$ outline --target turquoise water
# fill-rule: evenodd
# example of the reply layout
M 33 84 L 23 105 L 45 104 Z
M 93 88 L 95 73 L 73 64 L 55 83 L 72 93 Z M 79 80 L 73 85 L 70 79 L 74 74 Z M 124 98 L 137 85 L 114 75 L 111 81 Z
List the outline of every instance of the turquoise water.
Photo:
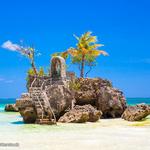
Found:
M 0 112 L 4 111 L 4 108 L 6 104 L 11 104 L 15 103 L 15 99 L 14 98 L 4 99 L 0 98 Z
M 139 103 L 143 103 L 150 104 L 150 98 L 127 98 L 127 104 L 130 105 L 134 105 Z M 8 104 L 15 103 L 15 99 L 14 98 L 4 99 L 0 98 L 0 111 L 2 107 L 3 108 L 5 104 Z
M 127 104 L 130 105 L 135 105 L 141 103 L 143 103 L 150 104 L 150 98 L 127 98 Z
M 150 104 L 150 98 L 127 98 L 127 104 L 130 105 L 135 105 L 141 103 L 143 103 Z M 0 112 L 4 111 L 4 108 L 6 104 L 11 104 L 15 103 L 15 99 L 14 98 L 11 98 L 7 99 L 0 99 Z

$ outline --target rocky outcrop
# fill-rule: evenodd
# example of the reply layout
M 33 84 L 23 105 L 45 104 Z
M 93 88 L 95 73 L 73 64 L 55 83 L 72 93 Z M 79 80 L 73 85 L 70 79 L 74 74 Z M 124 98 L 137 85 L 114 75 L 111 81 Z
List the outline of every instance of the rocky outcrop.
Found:
M 25 123 L 35 123 L 35 122 L 37 118 L 36 112 L 34 108 L 35 107 L 27 107 L 24 109 L 22 109 L 19 111 L 21 115 L 22 116 Z
M 18 112 L 18 106 L 17 108 L 16 104 L 7 104 L 5 107 L 5 111 L 10 112 Z
M 48 86 L 46 90 L 47 91 L 47 95 L 49 99 L 49 102 L 51 106 L 53 111 L 57 118 L 58 118 L 62 115 L 64 114 L 67 109 L 71 109 L 73 106 L 73 104 L 75 100 L 73 95 L 69 89 L 68 87 L 67 89 L 67 87 L 63 85 L 54 84 L 49 86 Z
M 44 87 L 44 92 L 45 90 L 50 105 L 52 110 L 55 115 L 56 119 L 60 121 L 61 122 L 78 122 L 97 121 L 100 117 L 105 118 L 112 118 L 121 117 L 121 116 L 126 108 L 126 102 L 125 98 L 120 90 L 113 88 L 111 82 L 99 78 L 95 78 L 89 79 L 90 78 L 82 79 L 84 78 L 79 78 L 72 81 L 74 82 L 70 81 L 69 87 L 67 86 L 68 82 L 61 80 L 55 81 L 52 80 L 49 84 Z M 16 104 L 19 109 L 19 111 L 23 118 L 25 123 L 34 123 L 38 117 L 39 112 L 37 111 L 40 110 L 41 112 L 41 109 L 37 109 L 32 97 L 32 90 L 29 90 L 29 93 L 25 94 L 22 95 L 20 99 L 17 100 Z M 42 104 L 45 109 L 43 110 L 45 115 L 46 115 L 47 111 L 45 106 L 44 105 L 46 104 Z M 88 113 L 88 111 L 93 112 L 93 113 Z M 74 104 L 76 106 L 73 108 Z M 70 111 L 66 113 L 69 109 Z M 96 109 L 92 108 L 95 107 Z M 94 113 L 97 113 L 97 115 L 95 114 Z M 39 98 L 40 99 L 43 97 Z
M 27 88 L 29 93 L 22 95 L 20 99 L 18 99 L 16 105 L 25 122 L 30 123 L 49 124 L 54 123 L 58 120 L 61 122 L 84 122 L 88 121 L 93 122 L 97 121 L 101 116 L 104 118 L 113 118 L 120 117 L 126 108 L 126 102 L 125 98 L 120 90 L 113 88 L 110 81 L 99 78 L 76 78 L 74 73 L 69 73 L 69 78 L 66 74 L 66 66 L 65 59 L 59 56 L 53 56 L 51 60 L 50 72 L 49 75 L 45 75 L 41 76 L 40 75 L 34 76 L 28 75 L 27 80 Z
M 60 122 L 67 123 L 78 123 L 91 122 L 95 122 L 99 120 L 102 114 L 102 112 L 97 110 L 92 106 L 90 105 L 86 105 L 82 106 L 76 105 L 73 109 L 66 113 L 61 117 L 60 118 L 58 121 Z
M 91 78 L 93 79 L 88 78 L 84 79 L 85 78 L 79 78 L 74 81 L 76 82 L 69 84 L 72 86 L 70 86 L 71 88 L 74 92 L 75 93 L 76 105 L 83 105 L 90 104 L 97 108 L 97 109 L 102 111 L 103 115 L 103 118 L 112 118 L 121 117 L 122 114 L 126 108 L 126 100 L 121 91 L 115 88 L 113 88 L 111 82 L 107 80 L 104 80 L 100 78 Z
M 124 112 L 122 116 L 123 119 L 130 121 L 139 121 L 148 116 L 149 114 L 150 116 L 150 106 L 149 106 L 145 104 L 139 104 L 135 106 L 128 106 L 126 110 Z
M 27 123 L 35 123 L 37 117 L 36 112 L 33 101 L 31 99 L 29 95 L 29 93 L 24 93 L 20 96 L 22 97 L 16 100 L 16 106 L 17 106 L 20 113 L 23 118 L 24 122 Z
M 54 84 L 47 86 L 45 90 L 48 98 L 49 103 L 53 112 L 55 115 L 56 119 L 58 119 L 64 114 L 67 109 L 71 109 L 74 101 L 74 97 L 70 90 L 66 86 L 62 85 L 59 85 L 55 83 L 56 84 Z M 36 109 L 36 105 L 33 100 L 30 94 L 23 94 L 20 99 L 17 99 L 16 105 L 18 106 L 19 110 L 20 113 L 23 118 L 24 122 L 27 123 L 34 123 L 38 117 L 39 111 L 41 111 L 41 109 Z M 45 115 L 49 112 L 47 112 L 47 107 L 43 103 L 42 106 L 44 109 L 43 115 Z M 34 91 L 30 90 L 28 91 L 31 93 Z

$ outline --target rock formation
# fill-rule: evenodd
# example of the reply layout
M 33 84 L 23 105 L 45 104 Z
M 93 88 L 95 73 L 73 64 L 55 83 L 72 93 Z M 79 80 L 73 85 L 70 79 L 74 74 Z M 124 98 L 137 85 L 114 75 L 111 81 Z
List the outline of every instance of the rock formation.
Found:
M 44 77 L 32 77 L 32 82 L 29 87 L 28 90 L 29 93 L 27 97 L 22 97 L 16 101 L 19 109 L 19 111 L 23 118 L 25 122 L 29 123 L 33 123 L 33 122 L 41 124 L 51 124 L 55 123 L 60 116 L 64 114 L 67 109 L 71 109 L 74 102 L 74 97 L 69 88 L 68 81 L 66 78 L 65 66 L 65 62 L 63 58 L 59 57 L 53 57 L 52 59 L 52 63 L 50 75 L 49 77 L 42 76 Z
M 30 97 L 29 93 L 24 93 L 26 94 L 22 94 L 20 99 L 17 99 L 16 102 L 16 106 L 17 106 L 20 113 L 23 118 L 24 122 L 27 123 L 35 123 L 37 117 L 36 112 L 33 101 L 32 100 Z
M 126 102 L 125 98 L 120 90 L 117 89 L 112 87 L 112 85 L 110 81 L 101 79 L 101 78 L 91 78 L 82 79 L 84 78 L 79 78 L 75 80 L 75 82 L 71 84 L 71 89 L 74 91 L 75 95 L 76 105 L 81 105 L 90 104 L 96 107 L 97 107 L 97 109 L 102 111 L 103 115 L 103 118 L 112 118 L 121 117 L 122 114 L 126 108 Z
M 18 106 L 17 108 L 16 104 L 7 104 L 5 107 L 5 111 L 10 112 L 18 112 Z
M 69 123 L 76 123 L 91 122 L 95 122 L 99 120 L 102 114 L 102 112 L 97 110 L 92 106 L 90 105 L 86 105 L 82 106 L 76 105 L 73 109 L 66 113 L 61 117 L 60 118 L 58 121 L 58 122 Z
M 148 116 L 149 114 L 150 116 L 150 106 L 145 104 L 137 104 L 139 105 L 132 106 L 128 106 L 126 110 L 124 112 L 122 116 L 123 119 L 130 121 L 139 121 Z
M 67 78 L 66 73 L 65 66 L 65 61 L 62 57 L 56 56 L 51 59 L 50 75 L 41 77 L 37 76 L 29 76 L 28 89 L 28 93 L 22 95 L 20 99 L 18 99 L 16 104 L 19 110 L 19 111 L 23 118 L 24 122 L 28 123 L 49 124 L 53 124 L 57 121 L 62 122 L 84 122 L 88 121 L 93 122 L 98 120 L 101 116 L 104 118 L 113 118 L 120 117 L 124 111 L 126 107 L 126 103 L 125 98 L 120 90 L 113 88 L 111 82 L 104 80 L 100 78 L 75 78 L 75 74 L 71 74 L 71 78 Z

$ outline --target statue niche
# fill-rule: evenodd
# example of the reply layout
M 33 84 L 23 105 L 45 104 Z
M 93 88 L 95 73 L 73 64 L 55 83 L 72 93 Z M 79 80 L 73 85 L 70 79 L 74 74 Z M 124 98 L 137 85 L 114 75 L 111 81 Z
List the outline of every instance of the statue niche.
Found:
M 51 67 L 50 74 L 52 79 L 57 80 L 66 79 L 66 66 L 64 58 L 63 58 L 59 56 L 53 56 L 51 60 Z

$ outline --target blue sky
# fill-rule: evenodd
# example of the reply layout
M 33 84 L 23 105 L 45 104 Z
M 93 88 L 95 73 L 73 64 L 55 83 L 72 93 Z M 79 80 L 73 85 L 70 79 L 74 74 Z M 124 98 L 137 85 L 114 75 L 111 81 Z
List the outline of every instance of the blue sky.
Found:
M 150 43 L 150 1 L 148 0 L 101 0 L 57 0 L 54 1 L 50 0 L 43 0 L 45 1 L 37 0 L 0 0 L 0 46 L 6 41 L 9 40 L 17 44 L 20 40 L 24 40 L 28 44 L 34 44 L 37 50 L 43 54 L 35 60 L 37 67 L 42 66 L 48 69 L 50 62 L 50 54 L 56 51 L 62 51 L 72 46 L 75 46 L 76 41 L 72 35 L 75 34 L 80 36 L 83 33 L 89 30 L 93 32 L 93 34 L 98 36 L 99 42 L 105 45 L 103 49 L 109 53 L 109 57 L 100 56 L 97 60 L 98 64 L 89 75 L 91 77 L 101 77 L 106 78 L 112 81 L 114 86 L 124 91 L 126 97 L 150 97 Z M 26 91 L 25 83 L 26 73 L 30 65 L 27 59 L 15 52 L 13 52 L 0 48 L 0 97 L 19 97 L 21 93 Z M 77 67 L 70 64 L 69 70 L 78 72 Z

